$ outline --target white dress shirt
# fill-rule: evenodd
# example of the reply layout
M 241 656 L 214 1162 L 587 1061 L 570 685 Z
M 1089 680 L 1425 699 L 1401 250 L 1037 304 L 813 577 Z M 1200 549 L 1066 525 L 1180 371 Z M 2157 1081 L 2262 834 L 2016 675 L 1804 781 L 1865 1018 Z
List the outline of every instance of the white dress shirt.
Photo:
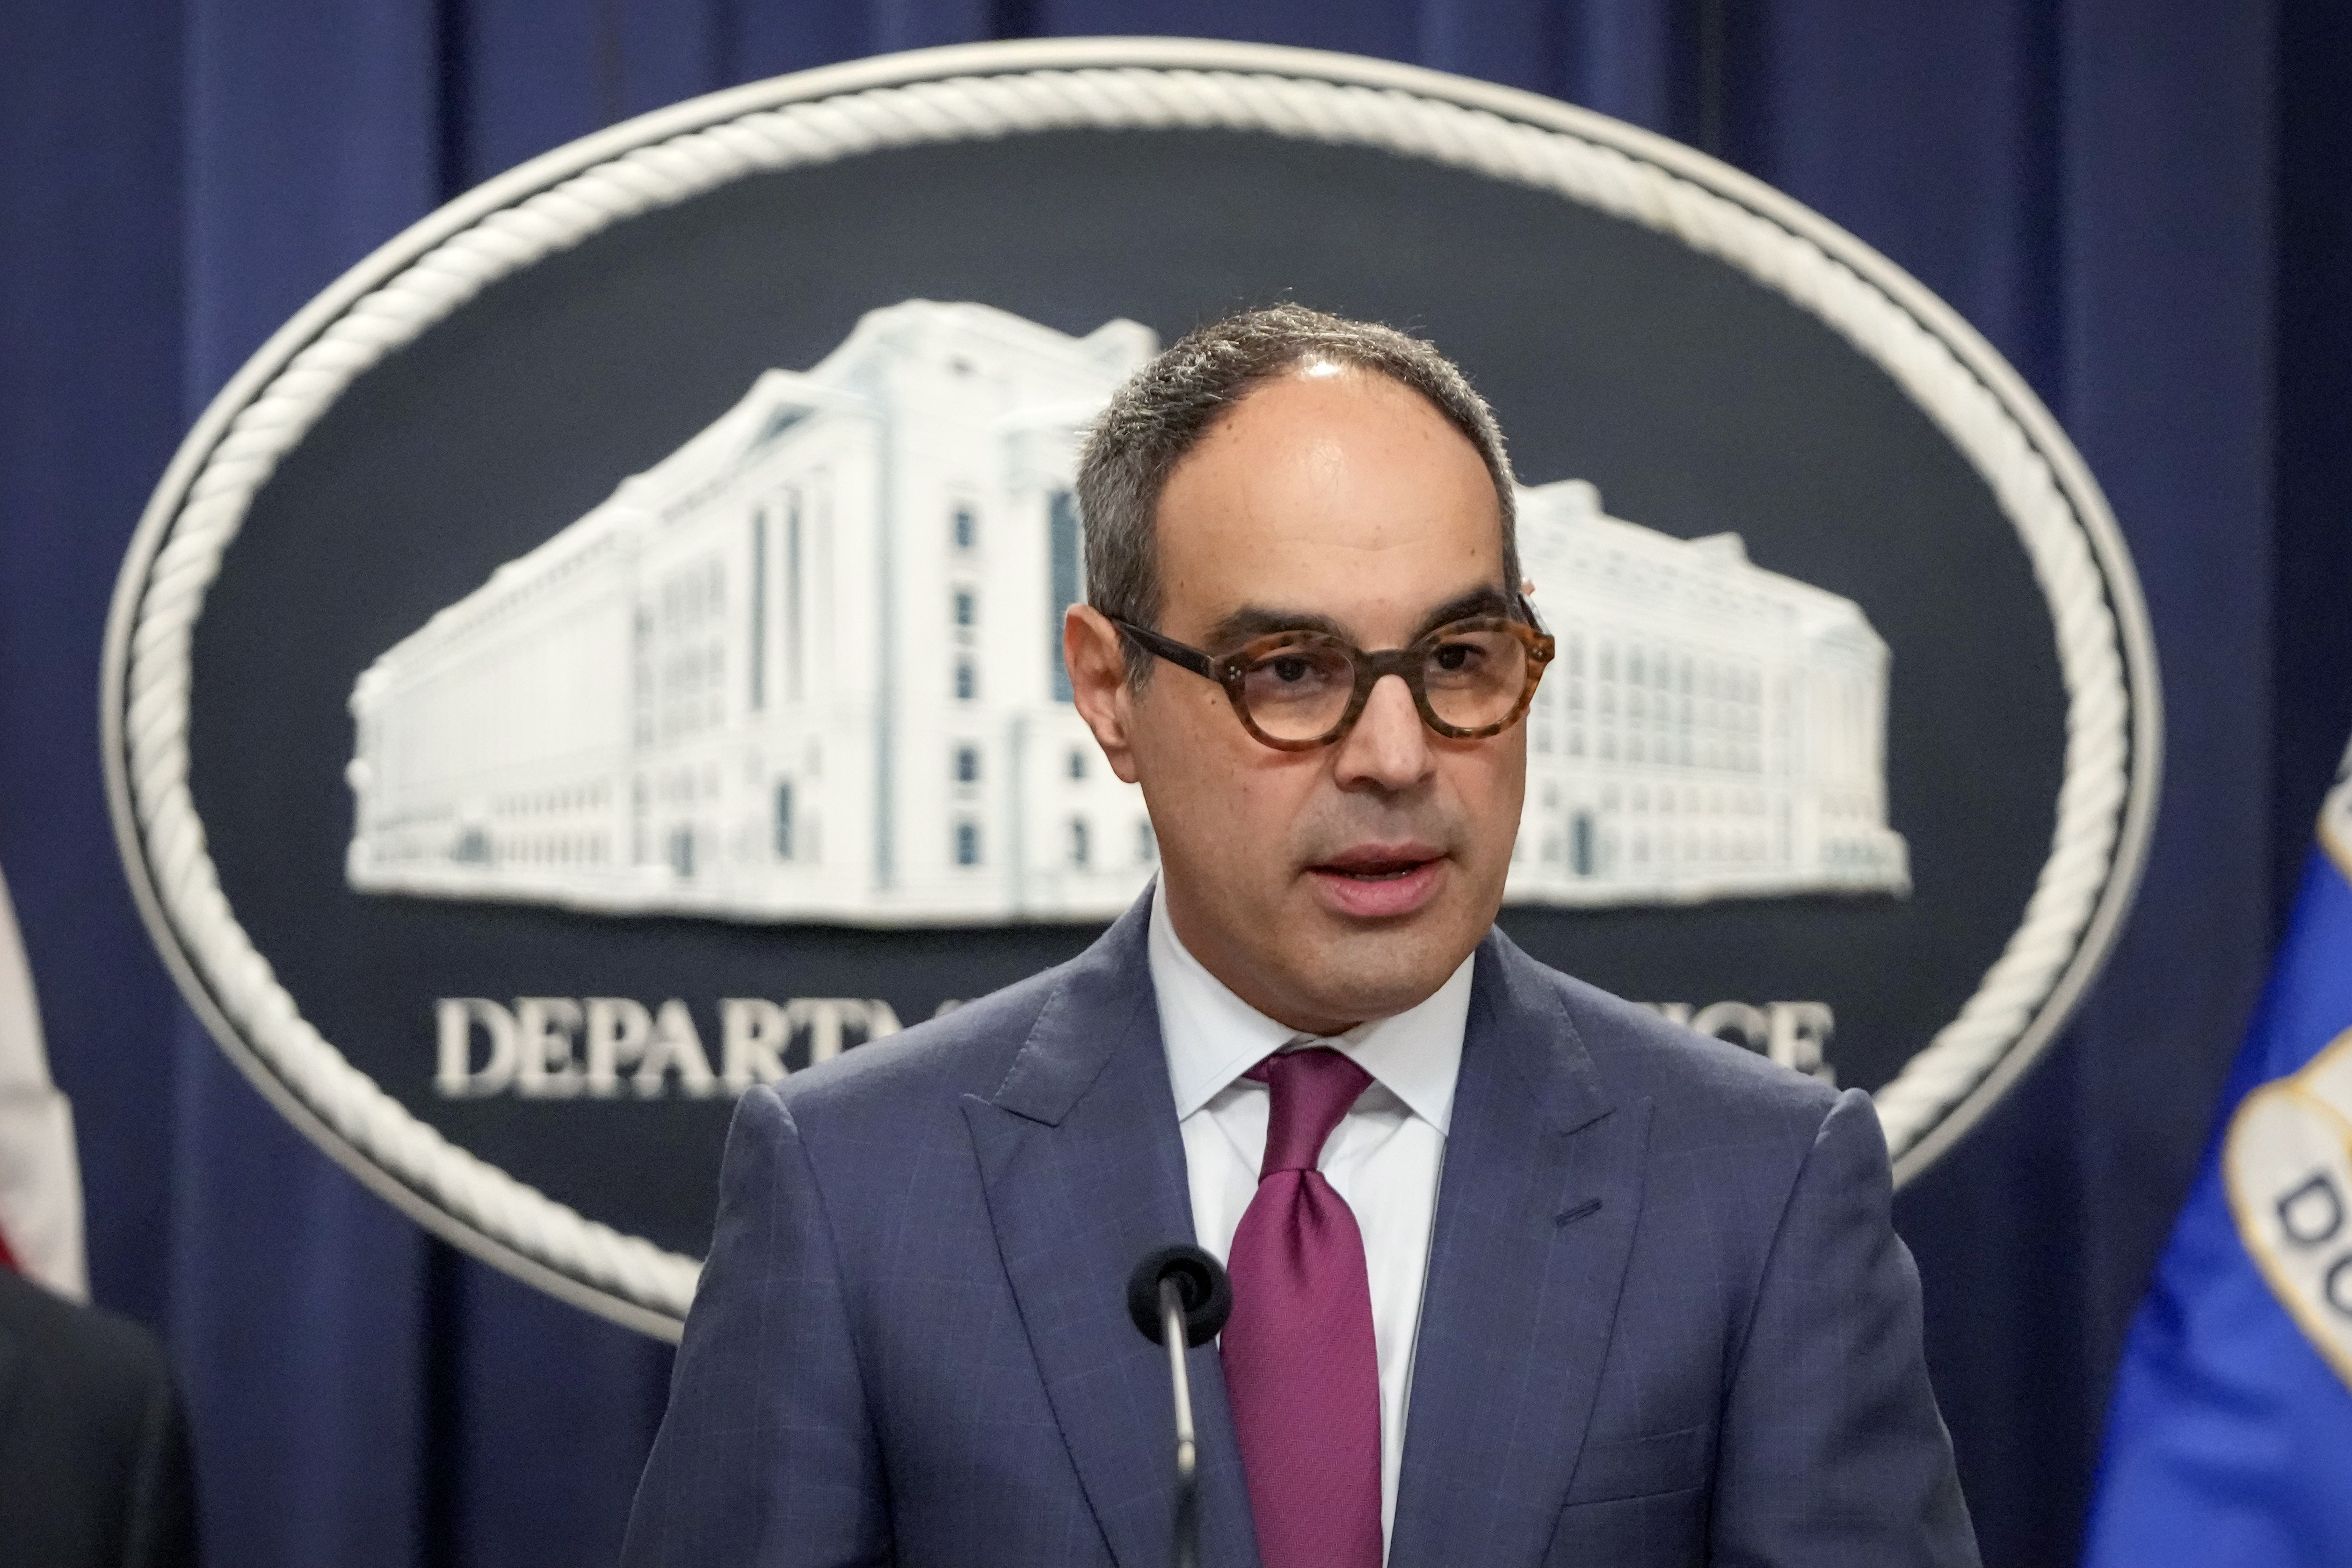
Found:
M 1461 1053 L 1474 966 L 1469 958 L 1425 1001 L 1401 1015 L 1359 1026 L 1332 1039 L 1318 1039 L 1287 1028 L 1244 1003 L 1183 948 L 1155 888 L 1148 942 L 1149 961 L 1181 1135 L 1197 1243 L 1223 1261 L 1258 1183 L 1269 1113 L 1269 1090 L 1242 1074 L 1265 1057 L 1293 1044 L 1329 1045 L 1355 1061 L 1375 1080 L 1341 1121 L 1322 1151 L 1319 1169 L 1353 1213 L 1365 1244 L 1381 1396 L 1382 1531 L 1386 1545 L 1394 1516 L 1412 1370 L 1444 1151 Z

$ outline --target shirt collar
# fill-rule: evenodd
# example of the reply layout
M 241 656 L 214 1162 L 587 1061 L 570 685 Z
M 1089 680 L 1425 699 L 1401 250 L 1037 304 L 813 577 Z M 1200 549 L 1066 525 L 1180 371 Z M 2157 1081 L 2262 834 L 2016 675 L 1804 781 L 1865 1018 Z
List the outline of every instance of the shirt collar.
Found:
M 1265 1056 L 1306 1037 L 1260 1013 L 1238 997 L 1184 948 L 1156 886 L 1146 945 L 1179 1121 L 1194 1113 Z M 1441 1135 L 1448 1131 L 1471 989 L 1475 956 L 1466 959 L 1431 996 L 1404 1013 L 1362 1024 L 1321 1043 L 1341 1050 Z

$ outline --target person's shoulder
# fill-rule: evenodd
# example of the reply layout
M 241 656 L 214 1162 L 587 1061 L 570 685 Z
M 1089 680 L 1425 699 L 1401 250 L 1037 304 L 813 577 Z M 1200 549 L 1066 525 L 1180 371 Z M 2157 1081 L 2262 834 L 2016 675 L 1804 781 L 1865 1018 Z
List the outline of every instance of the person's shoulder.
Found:
M 924 1104 L 951 1107 L 967 1095 L 990 1096 L 1001 1085 L 1037 1021 L 1062 987 L 1071 964 L 1063 964 L 791 1076 L 772 1086 L 772 1092 L 797 1121 L 901 1115 Z
M 0 1268 L 0 1342 L 14 1341 L 58 1398 L 89 1414 L 140 1410 L 172 1381 L 169 1363 L 159 1340 L 141 1324 L 100 1308 L 70 1302 L 8 1268 Z
M 1839 1100 L 1839 1091 L 1820 1079 L 1787 1068 L 1753 1050 L 1679 1025 L 1654 1010 L 1538 962 L 1507 942 L 1501 944 L 1515 984 L 1536 988 L 1555 1004 L 1613 1100 L 1649 1100 L 1672 1119 L 1688 1118 L 1720 1133 L 1735 1128 L 1783 1130 L 1810 1139 Z

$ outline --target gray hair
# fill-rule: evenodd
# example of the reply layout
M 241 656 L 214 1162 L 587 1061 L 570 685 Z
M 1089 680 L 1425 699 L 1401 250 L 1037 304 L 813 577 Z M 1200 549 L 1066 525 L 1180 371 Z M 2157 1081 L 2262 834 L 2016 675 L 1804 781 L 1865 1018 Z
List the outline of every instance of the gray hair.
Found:
M 1292 303 L 1234 314 L 1195 330 L 1145 364 L 1118 391 L 1090 432 L 1080 459 L 1076 486 L 1083 521 L 1088 603 L 1106 615 L 1156 629 L 1162 595 L 1156 541 L 1157 510 L 1166 482 L 1179 462 L 1253 390 L 1304 363 L 1325 361 L 1381 374 L 1423 397 L 1476 448 L 1494 483 L 1500 517 L 1506 591 L 1516 595 L 1519 580 L 1514 483 L 1502 434 L 1489 408 L 1459 369 L 1428 342 L 1384 325 L 1351 321 Z M 1129 681 L 1141 683 L 1152 657 L 1129 646 Z

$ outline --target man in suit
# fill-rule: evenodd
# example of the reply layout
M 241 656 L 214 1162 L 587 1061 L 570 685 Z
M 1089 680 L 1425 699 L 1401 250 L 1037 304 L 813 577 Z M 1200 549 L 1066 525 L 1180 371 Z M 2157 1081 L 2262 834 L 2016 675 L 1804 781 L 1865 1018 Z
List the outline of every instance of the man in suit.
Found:
M 1536 964 L 1493 927 L 1523 803 L 1526 708 L 1549 654 L 1517 571 L 1508 463 L 1486 406 L 1433 348 L 1388 330 L 1285 306 L 1212 324 L 1166 351 L 1115 397 L 1081 460 L 1090 603 L 1069 611 L 1064 649 L 1078 707 L 1117 773 L 1142 785 L 1162 854 L 1158 886 L 1076 961 L 744 1100 L 730 1138 L 716 1236 L 624 1553 L 632 1564 L 1163 1564 L 1171 1553 L 1171 1400 L 1164 1353 L 1135 1333 L 1122 1288 L 1143 1254 L 1187 1239 L 1227 1258 L 1236 1308 L 1219 1342 L 1189 1352 L 1201 1444 L 1202 1562 L 1242 1568 L 1730 1564 L 1868 1568 L 1975 1563 L 1974 1543 L 1922 1358 L 1916 1273 L 1891 1226 L 1887 1156 L 1871 1106 Z

